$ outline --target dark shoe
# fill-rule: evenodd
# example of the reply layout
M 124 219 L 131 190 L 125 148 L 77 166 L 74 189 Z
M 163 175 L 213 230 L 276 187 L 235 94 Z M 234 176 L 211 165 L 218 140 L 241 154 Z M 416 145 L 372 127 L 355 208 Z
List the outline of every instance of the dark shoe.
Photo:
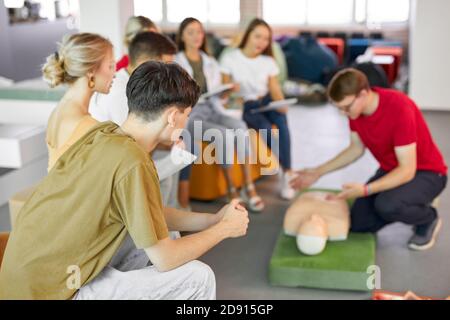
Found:
M 442 224 L 442 220 L 437 216 L 435 220 L 427 224 L 416 226 L 415 233 L 411 238 L 408 243 L 409 249 L 414 250 L 421 251 L 429 249 L 433 246 L 436 240 L 437 235 L 441 228 Z

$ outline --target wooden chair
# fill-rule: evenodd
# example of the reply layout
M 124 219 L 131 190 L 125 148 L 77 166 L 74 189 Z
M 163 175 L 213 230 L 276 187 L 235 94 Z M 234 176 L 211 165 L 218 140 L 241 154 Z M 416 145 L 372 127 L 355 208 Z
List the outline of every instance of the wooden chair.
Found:
M 190 195 L 191 199 L 207 201 L 214 200 L 227 194 L 227 184 L 221 166 L 217 164 L 209 164 L 203 163 L 193 165 L 190 180 Z M 256 163 L 251 165 L 251 174 L 254 181 L 261 177 L 262 171 L 266 174 L 277 172 L 280 165 L 277 158 L 266 145 L 262 138 L 255 133 L 251 133 L 250 138 L 252 142 L 253 154 L 256 155 Z M 235 185 L 239 188 L 243 185 L 244 181 L 240 165 L 233 163 L 233 170 L 232 179 Z M 201 144 L 203 151 L 209 144 L 205 142 Z
M 9 236 L 9 233 L 0 233 L 0 268 L 2 263 L 3 257 L 6 247 Z

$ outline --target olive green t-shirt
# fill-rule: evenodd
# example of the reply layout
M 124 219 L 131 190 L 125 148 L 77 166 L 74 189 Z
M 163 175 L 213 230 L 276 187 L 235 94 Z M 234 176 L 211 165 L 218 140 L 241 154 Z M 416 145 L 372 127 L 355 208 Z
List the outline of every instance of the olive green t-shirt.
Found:
M 197 61 L 193 61 L 189 59 L 188 60 L 188 61 L 193 71 L 193 77 L 199 86 L 201 90 L 201 94 L 205 94 L 208 90 L 207 85 L 207 81 L 205 75 L 203 71 L 203 60 L 201 59 Z
M 77 292 L 77 278 L 81 287 L 94 279 L 108 264 L 128 232 L 138 248 L 147 248 L 168 236 L 168 229 L 164 218 L 158 176 L 154 165 L 148 153 L 138 145 L 134 139 L 119 133 L 117 125 L 108 122 L 99 124 L 92 129 L 65 152 L 20 211 L 16 225 L 10 236 L 0 271 L 0 299 L 69 299 Z

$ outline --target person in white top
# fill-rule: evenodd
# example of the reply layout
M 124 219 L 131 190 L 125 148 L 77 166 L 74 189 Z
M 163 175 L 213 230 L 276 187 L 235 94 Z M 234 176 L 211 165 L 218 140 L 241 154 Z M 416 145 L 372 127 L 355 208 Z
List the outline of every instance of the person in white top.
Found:
M 243 118 L 249 127 L 258 130 L 267 130 L 267 135 L 263 135 L 269 148 L 271 147 L 272 133 L 272 125 L 276 125 L 279 133 L 279 152 L 278 157 L 283 170 L 281 182 L 281 197 L 288 200 L 292 199 L 295 195 L 295 191 L 291 188 L 289 182 L 295 176 L 291 169 L 291 147 L 290 134 L 287 121 L 287 107 L 275 110 L 258 113 L 254 113 L 255 109 L 266 106 L 272 101 L 278 101 L 284 98 L 278 79 L 279 69 L 273 57 L 271 42 L 272 38 L 272 31 L 270 27 L 264 20 L 254 19 L 249 25 L 238 47 L 224 55 L 220 61 L 223 77 L 223 82 L 227 83 L 232 81 L 238 83 L 240 88 L 239 93 L 244 101 L 244 109 Z
M 176 45 L 167 37 L 154 32 L 144 32 L 136 35 L 129 47 L 130 64 L 126 69 L 122 69 L 117 72 L 115 80 L 108 95 L 102 94 L 98 94 L 91 99 L 89 108 L 89 112 L 93 118 L 100 122 L 111 121 L 119 125 L 123 124 L 127 118 L 129 111 L 126 93 L 127 84 L 131 75 L 135 69 L 143 63 L 152 60 L 168 62 L 173 62 L 176 51 Z M 174 175 L 161 181 L 160 186 L 164 205 L 175 207 L 178 205 L 177 197 L 178 179 L 178 175 Z M 152 153 L 152 158 L 156 161 L 169 155 L 170 146 L 158 146 L 156 150 Z
M 227 114 L 219 95 L 201 100 L 193 109 L 186 128 L 190 134 L 190 141 L 185 143 L 195 149 L 195 141 L 203 141 L 214 142 L 216 149 L 216 157 L 222 166 L 228 186 L 228 190 L 230 199 L 239 198 L 239 194 L 232 178 L 232 165 L 234 161 L 235 150 L 244 172 L 245 184 L 241 191 L 241 199 L 252 212 L 261 212 L 264 208 L 264 202 L 258 195 L 252 180 L 250 166 L 250 149 L 248 135 L 246 143 L 245 136 L 248 132 L 248 128 L 244 121 Z M 222 85 L 220 66 L 215 59 L 206 53 L 206 36 L 202 25 L 196 18 L 186 18 L 180 25 L 177 37 L 177 43 L 179 52 L 176 56 L 176 60 L 196 81 L 199 85 L 203 94 L 213 91 Z M 189 180 L 190 168 L 185 168 L 180 175 L 179 200 L 181 206 L 189 206 Z M 195 128 L 201 128 L 201 136 L 195 136 Z M 217 135 L 221 136 L 219 141 Z
M 123 123 L 128 116 L 128 112 L 127 99 L 125 94 L 127 85 L 130 75 L 128 69 L 122 69 L 116 72 L 115 78 L 109 94 L 97 94 L 92 97 L 89 107 L 89 112 L 93 118 L 100 122 L 111 121 L 119 125 Z

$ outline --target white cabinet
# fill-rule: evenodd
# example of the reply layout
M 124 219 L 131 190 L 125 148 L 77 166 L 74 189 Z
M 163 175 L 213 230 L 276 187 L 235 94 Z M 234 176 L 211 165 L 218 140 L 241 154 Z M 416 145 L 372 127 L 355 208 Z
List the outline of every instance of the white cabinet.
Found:
M 20 168 L 36 160 L 41 158 L 47 154 L 47 150 L 45 141 L 46 131 L 45 126 L 22 125 L 4 124 L 0 124 L 0 168 Z

